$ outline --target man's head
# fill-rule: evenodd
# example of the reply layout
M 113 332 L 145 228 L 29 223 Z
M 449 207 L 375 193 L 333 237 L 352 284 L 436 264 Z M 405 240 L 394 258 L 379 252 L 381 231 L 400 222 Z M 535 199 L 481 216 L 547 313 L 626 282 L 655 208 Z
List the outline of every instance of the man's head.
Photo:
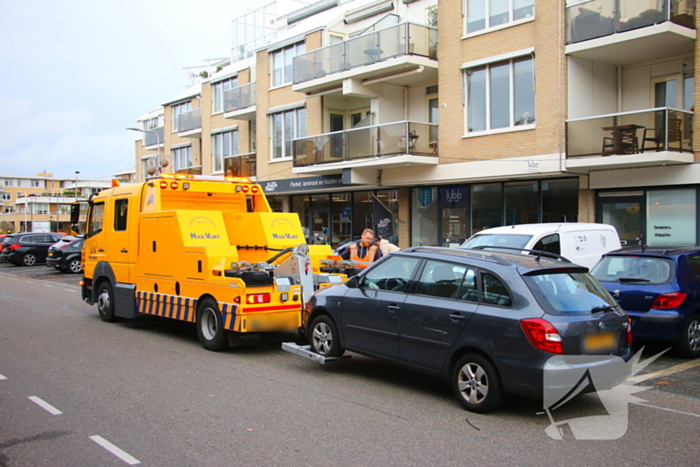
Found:
M 362 234 L 361 237 L 360 242 L 361 246 L 365 247 L 369 247 L 373 244 L 373 240 L 375 235 L 373 230 L 371 229 L 365 229 Z

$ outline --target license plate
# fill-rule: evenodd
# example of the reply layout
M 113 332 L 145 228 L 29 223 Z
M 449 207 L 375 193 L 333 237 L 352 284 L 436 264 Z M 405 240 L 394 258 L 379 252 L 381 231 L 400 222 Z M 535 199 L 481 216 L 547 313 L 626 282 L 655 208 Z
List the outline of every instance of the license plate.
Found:
M 586 352 L 592 352 L 613 349 L 616 345 L 617 335 L 612 332 L 604 332 L 600 333 L 589 334 L 584 337 L 584 348 Z

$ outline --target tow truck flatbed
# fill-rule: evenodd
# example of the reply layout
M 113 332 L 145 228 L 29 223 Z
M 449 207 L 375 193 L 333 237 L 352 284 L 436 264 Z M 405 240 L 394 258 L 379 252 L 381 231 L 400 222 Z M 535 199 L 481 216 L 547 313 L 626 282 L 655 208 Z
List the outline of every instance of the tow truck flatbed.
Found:
M 282 345 L 282 350 L 286 351 L 299 356 L 307 358 L 319 364 L 324 364 L 327 362 L 338 361 L 338 360 L 351 358 L 351 355 L 345 355 L 338 357 L 326 357 L 311 351 L 311 345 L 299 345 L 293 342 L 284 342 Z

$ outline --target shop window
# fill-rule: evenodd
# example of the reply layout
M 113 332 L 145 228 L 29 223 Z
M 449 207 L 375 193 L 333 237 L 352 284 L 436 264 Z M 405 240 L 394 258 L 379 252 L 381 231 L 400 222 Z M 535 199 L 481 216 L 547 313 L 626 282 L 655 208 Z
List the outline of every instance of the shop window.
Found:
M 471 215 L 472 235 L 482 230 L 503 225 L 503 193 L 502 184 L 498 183 L 493 184 L 473 185 L 471 188 Z
M 646 242 L 649 246 L 691 246 L 696 244 L 697 228 L 697 212 L 696 199 L 697 195 L 695 189 L 681 189 L 677 190 L 651 190 L 647 192 L 646 229 L 647 233 Z
M 539 200 L 539 189 L 538 182 L 534 181 L 528 182 L 516 182 L 506 183 L 504 191 L 505 195 L 505 225 L 511 225 L 533 223 L 538 223 L 540 219 L 539 215 L 540 211 Z
M 420 245 L 433 246 L 438 245 L 438 195 L 437 188 L 433 187 L 419 187 L 412 189 L 412 211 L 411 234 L 411 245 L 416 246 Z
M 578 219 L 578 194 L 579 184 L 577 179 L 569 179 L 565 180 L 541 181 L 542 207 L 542 222 L 576 222 Z

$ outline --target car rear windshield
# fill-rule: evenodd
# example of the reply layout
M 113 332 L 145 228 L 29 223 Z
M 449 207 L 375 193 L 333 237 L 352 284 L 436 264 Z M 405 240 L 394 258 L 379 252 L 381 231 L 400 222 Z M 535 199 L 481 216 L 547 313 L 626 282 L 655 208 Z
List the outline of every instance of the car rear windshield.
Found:
M 654 285 L 666 284 L 672 281 L 675 273 L 674 262 L 668 258 L 628 255 L 630 256 L 605 256 L 601 260 L 594 268 L 591 273 L 595 278 L 602 282 L 643 284 Z
M 526 276 L 523 277 L 542 309 L 549 315 L 588 315 L 600 312 L 614 311 L 617 307 L 615 301 L 595 278 L 588 273 L 556 273 Z
M 466 243 L 461 246 L 463 248 L 473 248 L 481 246 L 487 246 L 515 248 L 524 248 L 532 237 L 532 235 L 514 234 L 480 234 L 469 239 Z

